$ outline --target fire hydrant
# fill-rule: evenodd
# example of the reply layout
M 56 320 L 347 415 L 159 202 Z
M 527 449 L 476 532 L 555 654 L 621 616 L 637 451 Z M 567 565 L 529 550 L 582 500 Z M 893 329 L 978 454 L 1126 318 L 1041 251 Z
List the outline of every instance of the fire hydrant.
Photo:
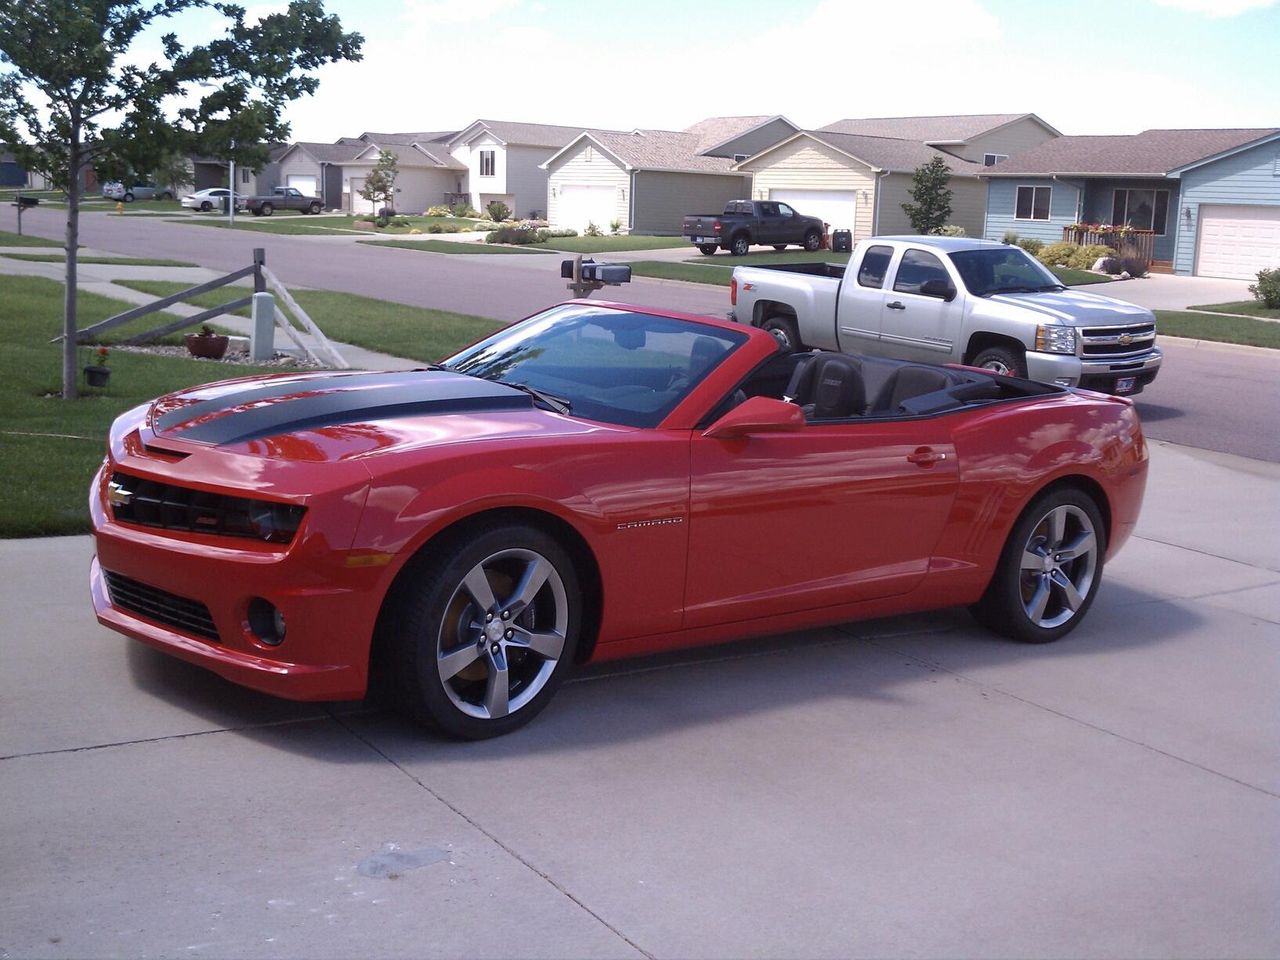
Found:
M 116 211 L 117 215 L 122 215 L 124 212 L 124 205 L 123 201 L 117 201 L 116 207 Z

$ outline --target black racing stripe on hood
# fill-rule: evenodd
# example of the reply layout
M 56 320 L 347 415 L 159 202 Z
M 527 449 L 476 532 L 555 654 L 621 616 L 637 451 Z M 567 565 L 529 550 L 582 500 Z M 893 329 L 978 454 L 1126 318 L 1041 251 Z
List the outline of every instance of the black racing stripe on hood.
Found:
M 325 376 L 311 376 L 301 379 L 274 379 L 266 383 L 221 396 L 172 409 L 157 419 L 153 426 L 156 431 L 161 432 L 181 423 L 187 422 L 231 407 L 295 393 L 341 389 L 355 389 L 395 382 L 400 382 L 385 372 L 354 374 L 336 374 Z
M 184 430 L 179 427 L 175 432 L 181 439 L 215 445 L 235 443 L 304 430 L 340 424 L 398 417 L 530 408 L 533 400 L 529 396 L 501 384 L 458 376 L 450 376 L 442 379 L 350 390 L 334 390 L 318 394 L 305 393 L 249 409 L 214 417 Z M 227 398 L 227 407 L 236 406 L 236 398 Z

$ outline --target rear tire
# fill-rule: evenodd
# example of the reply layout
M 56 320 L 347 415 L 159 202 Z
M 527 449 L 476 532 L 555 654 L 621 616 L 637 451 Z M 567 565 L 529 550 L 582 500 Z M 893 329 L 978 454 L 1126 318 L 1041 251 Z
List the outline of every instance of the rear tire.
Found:
M 783 251 L 787 249 L 787 244 L 775 244 L 772 248 L 776 251 Z
M 159 195 L 159 199 L 164 200 L 170 201 L 174 199 L 174 194 L 170 191 L 165 190 Z
M 201 202 L 199 209 L 202 212 L 207 212 L 211 211 L 212 207 L 212 203 L 206 200 Z
M 554 538 L 537 528 L 524 525 L 493 525 L 469 531 L 467 535 L 427 551 L 404 572 L 379 627 L 381 640 L 392 653 L 390 683 L 402 710 L 460 739 L 482 739 L 508 733 L 529 722 L 546 706 L 573 664 L 580 629 L 582 604 L 578 576 L 569 555 Z
M 123 202 L 130 203 L 134 201 L 134 194 L 130 192 L 126 192 L 122 198 Z
M 732 239 L 730 247 L 730 253 L 735 256 L 743 256 L 748 253 L 751 245 L 749 237 L 745 235 L 738 235 Z
M 263 203 L 260 207 L 258 212 L 262 216 L 269 217 L 273 214 L 274 210 L 273 204 L 269 203 Z
M 772 335 L 779 344 L 779 352 L 785 355 L 801 351 L 805 348 L 800 340 L 795 320 L 790 317 L 782 315 L 770 316 L 760 327 Z
M 815 230 L 807 233 L 804 238 L 804 247 L 807 252 L 817 252 L 821 247 L 822 239 L 821 234 Z
M 1101 581 L 1106 545 L 1106 532 L 1099 508 L 1091 496 L 1075 487 L 1062 487 L 1046 492 L 1032 501 L 1012 529 L 991 581 L 981 600 L 969 609 L 977 620 L 993 631 L 1022 642 L 1043 643 L 1054 641 L 1073 630 L 1083 619 L 1095 597 Z
M 711 244 L 698 245 L 698 249 L 703 255 L 712 256 L 716 253 L 718 249 L 717 245 Z
M 1002 375 L 1023 378 L 1027 378 L 1027 367 L 1024 352 L 1008 346 L 993 346 L 980 351 L 971 362 L 973 366 L 983 368 Z

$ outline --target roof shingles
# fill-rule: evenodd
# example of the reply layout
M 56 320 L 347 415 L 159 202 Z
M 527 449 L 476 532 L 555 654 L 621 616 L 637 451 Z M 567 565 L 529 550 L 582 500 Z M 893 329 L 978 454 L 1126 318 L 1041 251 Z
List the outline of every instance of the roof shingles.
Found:
M 1280 128 L 1238 128 L 1234 129 L 1151 129 L 1135 135 L 1098 136 L 1075 136 L 1056 138 L 1012 157 L 995 168 L 989 168 L 984 172 L 993 176 L 1035 175 L 1092 176 L 1110 174 L 1164 176 L 1171 171 L 1280 132 Z

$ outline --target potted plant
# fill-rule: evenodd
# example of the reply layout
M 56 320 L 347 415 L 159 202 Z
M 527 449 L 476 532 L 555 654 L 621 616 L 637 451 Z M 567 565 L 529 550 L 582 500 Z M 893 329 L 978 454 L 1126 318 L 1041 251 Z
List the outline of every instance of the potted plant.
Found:
M 221 359 L 226 352 L 229 342 L 229 336 L 219 334 L 209 325 L 205 324 L 201 326 L 200 332 L 196 334 L 187 334 L 184 338 L 185 344 L 189 352 L 196 357 L 210 359 Z
M 92 362 L 83 368 L 86 384 L 91 387 L 104 387 L 108 385 L 111 371 L 108 366 L 109 354 L 108 348 L 104 346 L 99 346 L 94 350 Z

